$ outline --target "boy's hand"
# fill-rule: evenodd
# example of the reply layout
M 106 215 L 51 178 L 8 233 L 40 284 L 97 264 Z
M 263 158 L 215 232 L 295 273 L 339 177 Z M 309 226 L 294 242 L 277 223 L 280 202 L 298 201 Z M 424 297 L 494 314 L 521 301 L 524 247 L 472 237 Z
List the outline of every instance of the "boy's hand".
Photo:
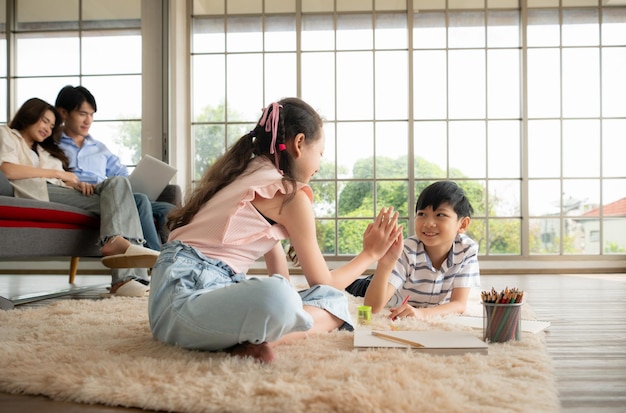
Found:
M 393 207 L 385 208 L 383 207 L 374 222 L 368 225 L 363 237 L 363 251 L 371 255 L 373 259 L 377 261 L 386 254 L 389 249 L 402 233 L 402 228 L 397 226 L 398 212 L 393 212 Z
M 379 260 L 379 265 L 392 266 L 390 267 L 394 267 L 401 254 L 403 250 L 403 239 L 402 228 L 400 225 L 399 229 L 401 230 L 399 235 L 384 255 Z
M 398 318 L 410 317 L 414 317 L 420 319 L 425 319 L 425 315 L 422 313 L 421 309 L 415 308 L 408 304 L 404 304 L 398 307 L 391 308 L 389 317 L 392 321 Z

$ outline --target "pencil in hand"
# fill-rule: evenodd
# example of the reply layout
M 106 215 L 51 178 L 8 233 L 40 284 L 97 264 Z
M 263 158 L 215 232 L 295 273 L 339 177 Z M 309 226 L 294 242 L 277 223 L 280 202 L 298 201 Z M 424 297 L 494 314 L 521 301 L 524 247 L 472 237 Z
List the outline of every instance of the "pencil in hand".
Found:
M 403 306 L 408 303 L 409 299 L 410 299 L 410 295 L 407 295 L 404 299 L 402 303 L 398 308 L 402 307 Z M 396 320 L 397 316 L 395 316 L 391 319 L 393 320 Z

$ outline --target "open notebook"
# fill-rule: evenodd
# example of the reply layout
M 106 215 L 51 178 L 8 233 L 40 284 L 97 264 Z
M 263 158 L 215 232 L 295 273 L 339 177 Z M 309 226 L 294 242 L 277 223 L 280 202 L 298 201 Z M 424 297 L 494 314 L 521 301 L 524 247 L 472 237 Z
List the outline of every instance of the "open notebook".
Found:
M 134 193 L 142 193 L 148 196 L 151 201 L 155 201 L 169 183 L 172 178 L 176 173 L 177 169 L 170 165 L 158 159 L 146 154 L 144 155 L 128 178 Z
M 488 354 L 488 345 L 473 334 L 467 332 L 455 331 L 440 331 L 436 330 L 424 331 L 374 331 L 362 329 L 358 329 L 354 331 L 354 347 L 358 349 L 373 348 L 401 348 L 410 349 L 421 352 L 444 355 L 459 355 L 467 353 L 475 353 Z

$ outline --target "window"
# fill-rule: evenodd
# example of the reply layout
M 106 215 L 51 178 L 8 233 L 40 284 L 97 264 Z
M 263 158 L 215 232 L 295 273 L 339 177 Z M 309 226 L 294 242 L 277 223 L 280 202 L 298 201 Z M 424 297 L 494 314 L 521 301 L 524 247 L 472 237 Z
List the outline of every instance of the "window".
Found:
M 192 94 L 193 177 L 198 180 L 207 166 L 256 122 L 264 105 L 285 96 L 298 95 L 313 105 L 326 120 L 326 151 L 322 168 L 313 182 L 320 248 L 330 258 L 351 255 L 361 250 L 361 233 L 383 204 L 399 209 L 408 235 L 413 234 L 414 204 L 421 189 L 435 180 L 454 179 L 465 189 L 476 211 L 468 233 L 479 242 L 483 257 L 600 256 L 626 252 L 626 166 L 620 158 L 619 140 L 626 128 L 626 81 L 621 72 L 626 65 L 626 6 L 587 1 L 540 2 L 529 0 L 526 10 L 511 0 L 438 1 L 413 0 L 414 10 L 407 10 L 405 2 L 353 1 L 318 2 L 314 0 L 225 2 L 193 1 L 191 46 Z
M 0 96 L 8 96 L 7 62 L 8 61 L 7 44 L 6 4 L 6 0 L 0 0 Z M 4 124 L 8 122 L 8 99 L 0 99 L 0 123 Z
M 624 132 L 626 125 L 626 108 L 623 103 L 626 82 L 620 74 L 626 62 L 626 9 L 607 7 L 574 7 L 570 8 L 529 8 L 527 34 L 528 138 L 529 254 L 598 255 L 626 252 L 626 237 L 615 232 L 611 227 L 624 228 L 626 209 L 620 208 L 626 199 L 626 168 L 617 155 L 620 151 L 616 137 Z M 544 242 L 546 230 L 552 234 L 551 243 Z
M 102 141 L 127 164 L 136 164 L 141 155 L 142 73 L 141 0 L 113 0 L 104 2 L 92 0 L 74 0 L 59 2 L 43 0 L 5 0 L 0 3 L 10 2 L 12 12 L 2 26 L 2 38 L 0 54 L 3 59 L 7 58 L 7 42 L 15 49 L 8 73 L 4 72 L 8 65 L 4 64 L 0 70 L 0 89 L 10 99 L 1 103 L 0 109 L 6 123 L 24 101 L 32 97 L 39 97 L 53 104 L 60 89 L 67 84 L 85 86 L 95 95 L 98 108 L 90 134 Z M 14 81 L 14 87 L 9 89 L 7 80 Z M 5 4 L 0 12 L 8 10 Z

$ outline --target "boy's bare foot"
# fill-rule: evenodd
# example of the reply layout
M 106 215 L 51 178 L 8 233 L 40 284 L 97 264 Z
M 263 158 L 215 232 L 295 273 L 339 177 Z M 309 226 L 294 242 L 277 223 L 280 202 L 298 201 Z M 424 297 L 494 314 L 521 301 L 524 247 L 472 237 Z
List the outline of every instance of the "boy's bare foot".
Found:
M 231 348 L 228 352 L 233 355 L 241 357 L 251 357 L 260 362 L 265 363 L 270 363 L 275 359 L 274 353 L 270 345 L 266 342 L 259 344 L 255 344 L 247 342 L 245 343 L 239 344 Z

